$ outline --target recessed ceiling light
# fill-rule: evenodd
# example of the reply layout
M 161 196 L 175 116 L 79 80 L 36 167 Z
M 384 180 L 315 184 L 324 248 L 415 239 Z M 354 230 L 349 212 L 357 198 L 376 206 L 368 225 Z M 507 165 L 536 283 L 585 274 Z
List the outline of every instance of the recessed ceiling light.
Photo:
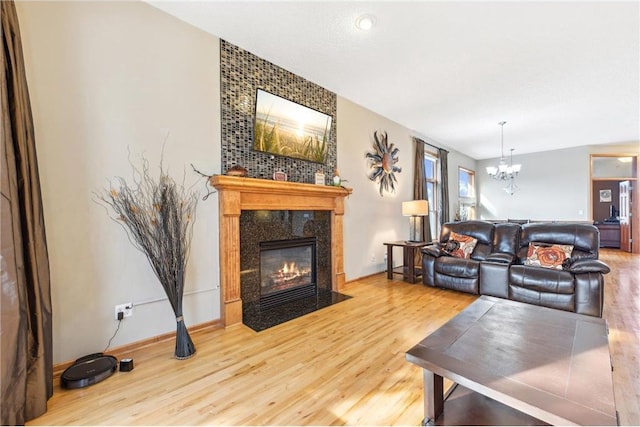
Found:
M 375 19 L 374 16 L 365 14 L 358 17 L 355 22 L 356 27 L 361 30 L 366 30 L 364 31 L 371 29 L 375 23 Z

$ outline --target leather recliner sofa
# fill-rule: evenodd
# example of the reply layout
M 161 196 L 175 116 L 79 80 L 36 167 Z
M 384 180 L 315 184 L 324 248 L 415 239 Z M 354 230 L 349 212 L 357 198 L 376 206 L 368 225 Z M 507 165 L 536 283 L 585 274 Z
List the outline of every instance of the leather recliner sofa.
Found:
M 489 295 L 598 317 L 602 317 L 604 290 L 604 275 L 610 271 L 609 266 L 598 260 L 599 232 L 595 226 L 583 223 L 532 223 L 526 224 L 504 223 L 493 223 L 485 221 L 464 221 L 443 224 L 438 244 L 429 245 L 422 249 L 423 258 L 422 265 L 423 281 L 425 285 L 484 295 Z M 560 245 L 571 252 L 561 265 L 551 268 L 531 265 L 531 244 L 538 246 Z M 452 256 L 446 249 L 452 233 L 471 237 L 478 240 L 468 259 Z

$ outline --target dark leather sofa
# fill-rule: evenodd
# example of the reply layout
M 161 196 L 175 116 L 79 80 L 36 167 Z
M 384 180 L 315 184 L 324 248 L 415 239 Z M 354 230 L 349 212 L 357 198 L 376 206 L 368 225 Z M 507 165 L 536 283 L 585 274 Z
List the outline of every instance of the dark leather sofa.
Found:
M 602 317 L 604 290 L 604 275 L 610 271 L 609 267 L 598 259 L 599 231 L 595 226 L 583 223 L 493 223 L 485 221 L 446 222 L 442 227 L 438 244 L 429 245 L 422 249 L 423 283 L 426 285 L 477 294 L 499 297 L 598 317 Z M 571 254 L 558 269 L 526 265 L 531 243 L 544 246 L 557 245 L 570 245 Z M 469 259 L 452 256 L 446 250 L 452 232 L 472 237 L 478 240 Z

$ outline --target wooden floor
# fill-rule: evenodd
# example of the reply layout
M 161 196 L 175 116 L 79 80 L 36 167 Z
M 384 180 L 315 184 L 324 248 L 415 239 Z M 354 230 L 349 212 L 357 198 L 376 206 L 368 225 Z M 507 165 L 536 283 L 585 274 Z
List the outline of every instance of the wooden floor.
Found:
M 127 355 L 111 353 L 119 357 L 134 357 L 135 370 L 129 372 L 119 372 L 102 382 L 84 389 L 62 390 L 57 384 L 46 415 L 31 421 L 30 425 L 318 425 L 419 425 L 423 417 L 421 369 L 405 361 L 404 352 L 476 299 L 472 295 L 387 280 L 383 273 L 373 277 L 349 283 L 345 291 L 354 298 L 259 333 L 242 326 L 198 331 L 191 336 L 198 350 L 193 358 L 181 361 L 173 359 L 174 340 L 156 343 Z M 612 267 L 612 273 L 606 276 L 605 316 L 611 329 L 609 338 L 614 370 L 615 397 L 621 425 L 640 425 L 640 295 L 639 288 L 640 256 L 604 249 L 600 257 Z
M 605 307 L 603 317 L 607 320 L 609 328 L 609 345 L 614 368 L 613 376 L 616 406 L 619 416 L 619 425 L 640 425 L 640 255 L 627 253 L 614 250 L 602 250 L 600 258 L 609 265 L 612 271 L 605 276 Z

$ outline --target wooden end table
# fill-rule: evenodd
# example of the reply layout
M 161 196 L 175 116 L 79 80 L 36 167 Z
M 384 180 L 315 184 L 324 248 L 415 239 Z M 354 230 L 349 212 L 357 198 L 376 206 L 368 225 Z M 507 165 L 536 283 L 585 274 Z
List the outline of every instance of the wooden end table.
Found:
M 419 266 L 415 266 L 415 252 L 428 244 L 425 242 L 395 241 L 383 243 L 387 246 L 387 278 L 391 280 L 393 279 L 393 274 L 402 274 L 404 280 L 410 283 L 417 283 L 422 274 L 422 268 Z M 395 268 L 393 266 L 393 246 L 403 247 L 403 265 Z
M 407 360 L 423 368 L 425 422 L 452 424 L 450 416 L 479 414 L 473 408 L 457 409 L 447 414 L 448 407 L 443 394 L 443 376 L 493 402 L 514 409 L 521 414 L 552 425 L 617 425 L 617 415 L 615 407 L 607 326 L 604 319 L 492 297 L 482 296 L 448 322 L 405 353 Z M 478 419 L 461 419 L 461 424 L 478 425 Z M 513 422 L 508 423 L 522 425 L 527 423 Z

